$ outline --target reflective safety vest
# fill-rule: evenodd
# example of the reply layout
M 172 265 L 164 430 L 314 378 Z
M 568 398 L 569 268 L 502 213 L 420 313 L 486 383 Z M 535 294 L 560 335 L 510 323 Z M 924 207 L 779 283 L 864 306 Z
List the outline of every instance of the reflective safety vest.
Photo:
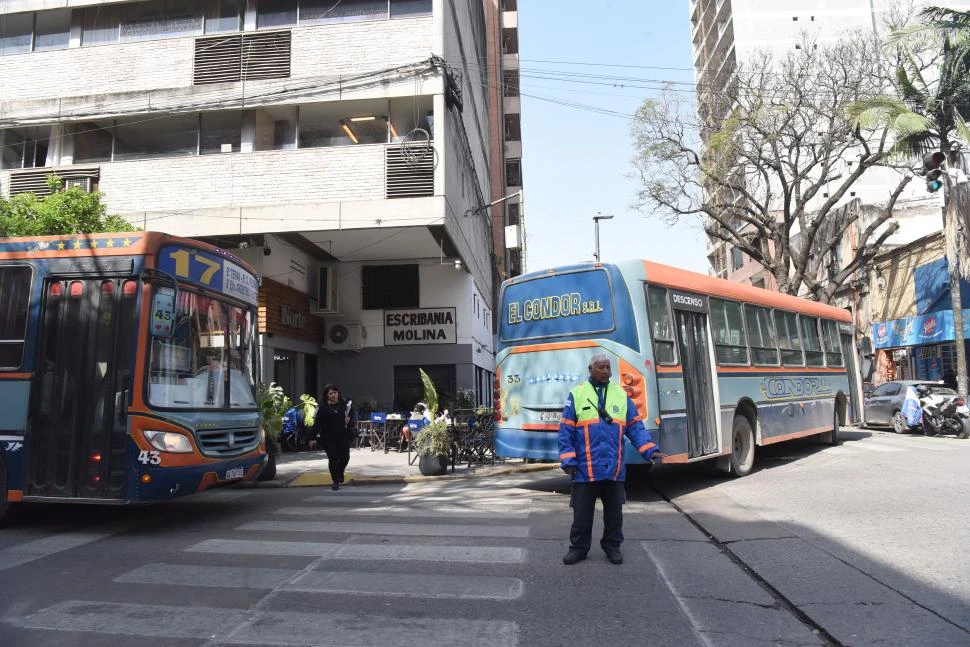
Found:
M 577 417 L 577 425 L 600 417 L 598 409 L 599 405 L 598 394 L 590 381 L 586 380 L 572 390 L 573 399 Z M 624 426 L 626 425 L 627 400 L 628 396 L 624 390 L 616 385 L 608 383 L 605 388 L 606 394 L 604 408 L 607 414 L 617 422 Z

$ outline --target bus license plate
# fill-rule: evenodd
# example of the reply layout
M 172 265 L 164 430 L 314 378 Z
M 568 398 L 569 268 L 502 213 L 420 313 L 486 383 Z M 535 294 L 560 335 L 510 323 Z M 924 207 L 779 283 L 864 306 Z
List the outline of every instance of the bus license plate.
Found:
M 540 420 L 546 422 L 560 422 L 561 418 L 561 411 L 541 411 L 540 414 Z
M 227 469 L 225 476 L 225 480 L 241 478 L 244 476 L 244 471 L 243 467 L 239 467 L 235 468 Z

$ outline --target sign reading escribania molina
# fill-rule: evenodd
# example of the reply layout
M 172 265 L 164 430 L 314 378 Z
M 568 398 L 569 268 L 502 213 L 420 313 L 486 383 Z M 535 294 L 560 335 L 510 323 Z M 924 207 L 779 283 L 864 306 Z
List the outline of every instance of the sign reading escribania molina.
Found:
M 400 310 L 385 310 L 384 319 L 384 329 L 385 345 L 451 344 L 457 343 L 456 308 L 449 307 L 445 308 L 431 308 Z

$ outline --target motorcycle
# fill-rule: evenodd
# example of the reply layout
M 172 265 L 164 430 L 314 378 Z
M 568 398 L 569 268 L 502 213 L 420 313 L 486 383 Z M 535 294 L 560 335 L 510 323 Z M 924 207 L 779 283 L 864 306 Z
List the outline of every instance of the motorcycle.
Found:
M 956 394 L 942 393 L 930 387 L 919 385 L 916 390 L 922 412 L 922 426 L 923 434 L 927 436 L 954 435 L 962 439 L 970 438 L 970 412 L 964 399 Z

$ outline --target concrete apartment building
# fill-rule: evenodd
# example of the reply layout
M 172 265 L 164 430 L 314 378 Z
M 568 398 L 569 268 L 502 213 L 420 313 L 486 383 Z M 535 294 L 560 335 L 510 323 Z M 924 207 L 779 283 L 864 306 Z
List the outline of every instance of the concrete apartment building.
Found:
M 506 103 L 493 97 L 503 78 L 490 52 L 503 30 L 493 21 L 515 19 L 515 13 L 483 0 L 160 0 L 133 2 L 84 0 L 4 0 L 0 12 L 0 192 L 45 191 L 44 177 L 53 170 L 70 184 L 103 191 L 108 208 L 139 227 L 202 239 L 229 249 L 252 264 L 261 276 L 260 326 L 264 379 L 278 381 L 293 398 L 334 381 L 356 400 L 371 398 L 388 410 L 408 410 L 422 395 L 418 367 L 429 371 L 447 402 L 461 389 L 471 389 L 480 403 L 491 402 L 493 374 L 493 304 L 501 272 L 521 272 L 521 248 L 506 248 L 506 235 L 521 241 L 520 221 L 503 211 L 500 220 L 481 206 L 520 188 L 495 169 L 494 127 Z
M 730 105 L 719 104 L 712 97 L 717 91 L 726 88 L 741 61 L 758 51 L 770 50 L 781 55 L 801 46 L 807 36 L 820 42 L 837 40 L 848 30 L 866 30 L 880 33 L 885 29 L 886 13 L 892 6 L 901 6 L 894 0 L 783 0 L 690 0 L 690 10 L 695 76 L 699 105 L 727 114 Z M 913 181 L 897 201 L 897 219 L 901 225 L 900 230 L 887 241 L 887 245 L 903 245 L 940 229 L 939 197 L 928 196 L 922 183 Z M 774 287 L 773 278 L 725 242 L 711 239 L 707 252 L 713 275 L 769 288 Z M 858 198 L 864 205 L 884 204 L 900 177 L 893 171 L 874 169 L 864 176 L 845 197 L 844 203 Z M 915 2 L 917 4 L 970 9 L 970 2 Z M 847 238 L 842 258 L 851 258 L 851 239 Z M 817 200 L 829 198 L 824 192 Z

